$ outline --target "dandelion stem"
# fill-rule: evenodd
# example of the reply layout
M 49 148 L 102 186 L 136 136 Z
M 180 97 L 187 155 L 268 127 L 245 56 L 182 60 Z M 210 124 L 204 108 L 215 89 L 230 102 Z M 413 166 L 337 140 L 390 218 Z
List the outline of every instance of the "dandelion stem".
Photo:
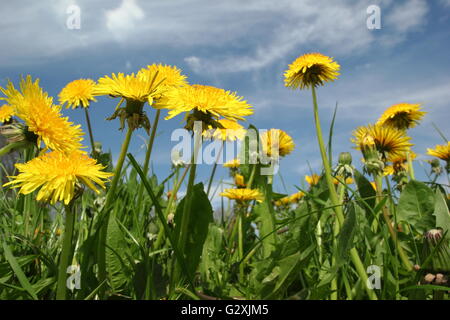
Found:
M 89 115 L 88 108 L 84 108 L 86 119 L 86 123 L 87 123 L 90 140 L 92 151 L 92 155 L 95 159 L 97 154 L 97 153 L 95 149 L 95 142 L 94 140 L 92 128 Z
M 144 175 L 147 176 L 149 167 L 150 159 L 156 134 L 156 131 L 158 126 L 161 110 L 157 109 L 155 117 L 152 126 L 152 130 L 149 138 L 149 142 L 147 147 L 146 154 L 144 162 L 143 171 Z M 144 186 L 142 182 L 139 187 L 138 198 L 138 200 L 137 204 L 138 212 L 140 212 L 141 208 Z
M 217 156 L 216 160 L 213 166 L 213 167 L 209 181 L 207 189 L 207 195 L 209 198 L 209 195 L 212 184 L 214 178 L 218 163 L 220 156 L 221 156 L 224 145 L 225 144 L 222 144 Z
M 313 107 L 316 131 L 323 164 L 324 167 L 326 180 L 330 196 L 331 201 L 334 207 L 334 210 L 336 214 L 337 223 L 342 226 L 344 221 L 344 217 L 341 204 L 339 202 L 336 190 L 335 190 L 332 178 L 331 167 L 327 156 L 323 138 L 318 110 L 317 98 L 316 91 L 314 86 L 312 86 Z M 350 251 L 350 255 L 351 259 L 362 282 L 366 284 L 368 278 L 364 267 L 356 249 L 353 247 Z M 368 295 L 371 300 L 377 300 L 377 297 L 373 290 L 365 286 L 366 291 Z
M 392 222 L 389 216 L 389 211 L 387 207 L 383 205 L 382 211 L 383 217 L 387 225 L 390 234 L 397 248 L 400 257 L 406 269 L 410 271 L 413 267 L 406 254 L 401 246 L 400 242 L 398 240 L 397 233 L 393 226 Z M 376 185 L 377 203 L 379 203 L 384 196 L 382 192 L 382 175 L 377 173 L 374 177 Z
M 75 219 L 75 215 L 73 211 L 73 204 L 65 205 L 65 226 L 63 244 L 62 250 L 59 263 L 57 285 L 56 300 L 65 300 L 66 298 L 67 284 L 66 286 L 67 274 L 67 269 L 72 251 L 72 240 L 73 236 Z
M 114 171 L 114 176 L 109 189 L 107 195 L 104 207 L 105 211 L 99 235 L 100 239 L 99 244 L 98 258 L 99 276 L 99 282 L 101 283 L 106 280 L 107 276 L 106 265 L 106 242 L 107 232 L 111 209 L 110 207 L 112 203 L 115 198 L 115 193 L 118 183 L 120 179 L 122 169 L 129 145 L 133 131 L 129 126 L 127 132 L 122 145 L 121 150 L 118 161 L 116 167 Z M 105 292 L 105 287 L 103 286 L 100 290 L 101 297 Z
M 415 180 L 415 175 L 412 161 L 411 157 L 411 153 L 408 151 L 407 150 L 406 155 L 408 166 L 408 172 L 411 180 Z

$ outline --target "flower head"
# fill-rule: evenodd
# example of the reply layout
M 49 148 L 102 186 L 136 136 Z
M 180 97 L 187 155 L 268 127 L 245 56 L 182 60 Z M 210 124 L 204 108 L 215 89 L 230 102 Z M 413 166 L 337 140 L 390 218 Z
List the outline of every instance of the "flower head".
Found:
M 278 154 L 281 156 L 286 156 L 294 150 L 295 146 L 293 140 L 287 133 L 282 130 L 278 129 L 271 129 L 261 134 L 261 142 L 263 150 L 269 157 L 272 156 L 274 151 L 278 150 Z
M 105 189 L 105 181 L 113 174 L 102 171 L 104 167 L 86 155 L 76 151 L 68 153 L 58 151 L 54 151 L 42 155 L 24 164 L 15 164 L 20 173 L 12 178 L 14 179 L 4 185 L 13 185 L 17 188 L 20 188 L 19 192 L 23 194 L 28 194 L 40 188 L 36 200 L 41 201 L 49 201 L 53 204 L 58 201 L 62 201 L 68 205 L 73 198 L 75 193 L 75 186 L 82 183 L 99 194 L 99 191 L 94 184 L 96 184 Z
M 39 80 L 33 82 L 31 77 L 28 75 L 26 79 L 21 79 L 20 86 L 21 92 L 16 89 L 10 81 L 5 89 L 1 88 L 0 89 L 7 98 L 3 98 L 14 108 L 14 112 L 16 116 L 24 121 L 29 131 L 37 135 L 37 142 L 39 146 L 42 142 L 51 150 L 69 151 L 82 149 L 81 143 L 83 134 L 80 125 L 75 125 L 71 122 L 69 122 L 68 117 L 62 117 L 60 106 L 54 105 L 51 97 L 39 87 Z
M 305 177 L 306 182 L 312 187 L 313 186 L 318 184 L 321 177 L 320 176 L 316 174 L 312 174 L 311 176 L 307 175 Z
M 137 75 L 138 77 L 147 81 L 152 82 L 159 84 L 158 87 L 157 94 L 154 95 L 153 107 L 158 108 L 164 108 L 168 103 L 167 99 L 166 94 L 169 90 L 188 85 L 186 78 L 188 78 L 180 72 L 182 71 L 175 66 L 157 64 L 153 64 L 139 70 Z
M 179 114 L 184 112 L 188 113 L 196 110 L 198 115 L 215 118 L 216 120 L 222 117 L 231 120 L 243 120 L 245 116 L 250 116 L 253 112 L 251 106 L 239 96 L 232 92 L 210 86 L 200 85 L 190 85 L 171 90 L 167 93 L 168 99 L 165 108 L 169 109 L 169 113 L 166 119 L 172 118 Z M 200 118 L 194 120 L 204 120 Z
M 209 126 L 209 129 L 203 132 L 203 134 L 206 138 L 210 139 L 210 138 L 219 140 L 228 141 L 242 140 L 246 134 L 246 130 L 236 121 L 225 119 L 221 119 L 216 122 L 222 127 L 214 129 L 212 126 Z
M 262 201 L 263 197 L 259 190 L 255 189 L 241 188 L 239 189 L 225 189 L 220 195 L 227 198 L 239 201 L 241 202 L 246 201 L 256 200 L 260 202 Z
M 413 145 L 409 142 L 411 138 L 405 135 L 405 132 L 391 127 L 376 125 L 369 125 L 367 126 L 362 126 L 356 129 L 353 133 L 354 138 L 350 140 L 356 144 L 356 148 L 362 150 L 372 147 L 376 149 L 384 158 L 400 156 L 405 152 Z
M 238 174 L 236 174 L 234 178 L 235 184 L 238 187 L 244 187 L 245 189 L 246 185 L 244 181 L 244 177 L 242 175 Z
M 74 109 L 81 106 L 84 108 L 88 108 L 91 101 L 97 101 L 94 96 L 95 96 L 95 92 L 96 84 L 94 80 L 88 79 L 79 79 L 73 81 L 69 83 L 63 88 L 59 94 L 59 101 L 61 105 L 66 104 L 66 108 L 70 108 Z
M 398 155 L 392 156 L 387 159 L 387 161 L 392 163 L 389 165 L 385 166 L 384 170 L 384 174 L 387 175 L 393 175 L 398 173 L 402 171 L 408 171 L 408 167 L 407 162 L 408 161 L 406 152 L 405 152 Z M 413 151 L 409 151 L 409 156 L 411 160 L 415 159 L 416 155 Z
M 447 144 L 441 145 L 436 145 L 434 149 L 427 148 L 427 154 L 431 156 L 433 156 L 445 161 L 450 162 L 450 141 L 448 141 Z
M 405 130 L 414 127 L 422 118 L 427 112 L 420 111 L 420 104 L 400 103 L 390 107 L 384 112 L 380 118 L 377 123 L 378 125 L 389 126 L 401 130 Z
M 340 65 L 329 57 L 319 53 L 308 53 L 297 58 L 294 62 L 290 64 L 288 70 L 286 70 L 284 74 L 286 87 L 290 87 L 294 89 L 299 88 L 301 89 L 319 86 L 324 84 L 325 82 L 334 81 L 339 74 Z
M 106 76 L 102 77 L 98 80 L 98 84 L 95 91 L 96 95 L 109 95 L 115 97 L 122 97 L 128 101 L 144 103 L 147 102 L 152 106 L 154 98 L 160 95 L 159 86 L 161 79 L 158 83 L 156 80 L 156 74 L 151 78 L 143 73 L 135 75 L 134 73 L 127 75 L 122 73 L 114 74 L 114 73 L 110 76 Z
M 14 117 L 14 108 L 8 105 L 4 105 L 0 107 L 0 122 L 6 122 L 10 120 L 13 115 Z
M 223 167 L 228 168 L 236 169 L 239 168 L 240 164 L 240 163 L 239 159 L 235 158 L 237 159 L 233 159 L 223 164 Z

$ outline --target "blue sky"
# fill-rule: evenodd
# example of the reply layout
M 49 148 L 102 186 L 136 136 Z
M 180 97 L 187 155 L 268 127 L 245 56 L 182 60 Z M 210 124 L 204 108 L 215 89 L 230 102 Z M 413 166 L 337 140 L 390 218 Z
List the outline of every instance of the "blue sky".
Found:
M 281 128 L 293 137 L 297 146 L 295 152 L 282 160 L 281 171 L 289 192 L 295 192 L 294 184 L 302 185 L 311 165 L 313 170 L 320 170 L 320 159 L 314 132 L 310 92 L 289 90 L 283 87 L 283 72 L 296 57 L 305 53 L 318 51 L 335 58 L 341 65 L 341 75 L 337 81 L 318 90 L 320 111 L 324 128 L 328 128 L 335 104 L 338 108 L 334 145 L 335 157 L 339 151 L 351 151 L 356 165 L 361 157 L 349 141 L 353 129 L 357 126 L 375 122 L 384 109 L 398 102 L 421 103 L 428 113 L 420 126 L 410 131 L 420 161 L 426 159 L 426 148 L 443 142 L 433 127 L 433 122 L 448 136 L 450 89 L 450 0 L 326 1 L 322 0 L 236 1 L 187 0 L 41 1 L 20 0 L 2 3 L 0 15 L 0 35 L 3 43 L 0 52 L 0 85 L 5 85 L 7 77 L 16 83 L 21 75 L 29 74 L 40 79 L 45 90 L 55 97 L 67 82 L 80 78 L 97 78 L 113 72 L 132 73 L 151 63 L 173 64 L 181 68 L 191 83 L 208 84 L 236 92 L 253 105 L 255 112 L 247 121 L 261 129 Z M 118 121 L 104 121 L 112 112 L 117 101 L 102 96 L 90 109 L 95 138 L 117 156 L 124 133 L 118 131 Z M 181 117 L 161 122 L 151 164 L 162 179 L 168 173 L 170 165 L 170 150 L 177 143 L 170 140 L 171 131 L 181 126 Z M 381 30 L 368 30 L 366 24 L 368 5 L 379 5 L 381 9 Z M 74 4 L 80 8 L 81 29 L 67 29 L 67 8 Z M 143 159 L 145 151 L 142 147 L 146 134 L 140 129 L 134 137 L 130 150 L 139 159 Z M 86 129 L 82 110 L 63 110 L 73 122 L 81 124 Z M 199 171 L 199 180 L 205 180 L 212 167 L 203 165 Z M 227 179 L 227 171 L 219 170 L 216 180 Z M 420 178 L 424 177 L 420 162 L 415 165 Z M 284 191 L 277 178 L 276 186 L 280 193 Z M 153 119 L 154 110 L 146 110 Z

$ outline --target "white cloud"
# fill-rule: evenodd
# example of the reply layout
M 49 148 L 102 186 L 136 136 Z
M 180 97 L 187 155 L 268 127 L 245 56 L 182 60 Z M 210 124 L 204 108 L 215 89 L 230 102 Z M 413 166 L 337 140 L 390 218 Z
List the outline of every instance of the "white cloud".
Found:
M 144 19 L 145 15 L 142 9 L 136 4 L 135 0 L 122 0 L 121 5 L 117 8 L 105 11 L 106 21 L 106 26 L 109 31 L 115 36 L 121 38 L 125 37 L 135 30 Z
M 34 62 L 84 48 L 94 50 L 100 46 L 117 41 L 128 48 L 180 48 L 197 52 L 185 60 L 196 72 L 228 72 L 257 70 L 267 66 L 297 50 L 303 51 L 312 47 L 336 54 L 350 54 L 367 50 L 376 39 L 376 34 L 366 29 L 366 6 L 379 1 L 374 0 L 359 1 L 291 0 L 268 1 L 264 0 L 246 0 L 210 1 L 204 0 L 140 1 L 136 0 L 108 1 L 104 0 L 96 1 L 83 0 L 73 1 L 38 1 L 24 0 L 24 2 L 5 2 L 0 13 L 2 46 L 0 53 L 0 64 L 9 65 L 29 61 Z M 380 1 L 387 15 L 386 19 L 395 25 L 394 32 L 389 35 L 390 42 L 397 38 L 401 39 L 417 25 L 423 24 L 427 6 L 424 1 L 412 0 L 413 6 L 406 5 L 412 1 L 395 2 L 391 11 L 391 1 Z M 81 8 L 81 30 L 70 30 L 66 28 L 66 7 L 75 3 Z M 201 46 L 221 54 L 210 55 L 199 54 Z

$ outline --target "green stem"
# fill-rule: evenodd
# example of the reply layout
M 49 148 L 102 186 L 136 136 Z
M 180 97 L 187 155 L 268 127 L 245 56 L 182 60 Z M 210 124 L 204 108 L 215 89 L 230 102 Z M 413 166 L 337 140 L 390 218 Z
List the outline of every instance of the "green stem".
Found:
M 88 108 L 84 108 L 86 119 L 86 123 L 87 123 L 90 140 L 92 150 L 92 154 L 95 159 L 96 157 L 96 155 L 97 153 L 95 149 L 95 143 L 93 135 L 93 132 L 91 124 L 89 115 Z
M 244 279 L 244 265 L 243 260 L 244 254 L 243 243 L 244 239 L 243 234 L 243 216 L 245 212 L 243 210 L 239 210 L 238 215 L 237 227 L 238 229 L 238 254 L 240 263 L 239 266 L 239 278 L 241 283 L 243 283 Z
M 318 110 L 317 97 L 315 88 L 313 85 L 312 89 L 313 107 L 316 131 L 317 136 L 321 155 L 323 164 L 325 171 L 325 175 L 331 201 L 334 207 L 334 210 L 336 214 L 336 219 L 340 226 L 342 226 L 344 219 L 343 211 L 338 199 L 337 193 L 334 187 L 332 176 L 331 167 L 327 156 L 322 134 L 319 115 Z M 365 284 L 368 278 L 364 267 L 355 247 L 350 250 L 350 256 L 353 263 L 360 278 L 363 282 Z M 366 291 L 368 295 L 371 300 L 377 300 L 377 297 L 373 290 L 365 286 Z
M 331 283 L 331 290 L 333 291 L 331 294 L 331 300 L 337 300 L 338 298 L 338 274 L 336 274 Z M 335 222 L 333 226 L 333 247 L 336 251 L 337 245 L 337 238 L 339 234 L 340 228 L 339 229 L 339 224 Z M 343 203 L 345 192 L 345 186 L 339 183 L 338 188 L 339 201 L 342 205 Z M 332 266 L 336 265 L 336 260 L 335 255 L 334 253 L 332 256 Z
M 209 195 L 212 184 L 214 178 L 218 163 L 218 161 L 222 153 L 223 148 L 224 144 L 222 144 L 217 156 L 216 160 L 213 166 L 213 167 L 209 181 L 207 189 L 207 195 L 209 198 Z
M 108 225 L 111 211 L 110 207 L 116 195 L 115 194 L 118 183 L 120 179 L 122 169 L 131 138 L 133 131 L 133 129 L 128 128 L 126 135 L 121 148 L 121 152 L 115 169 L 113 179 L 110 187 L 107 194 L 105 203 L 104 208 L 105 210 L 103 220 L 99 234 L 100 240 L 98 244 L 98 256 L 99 278 L 99 282 L 102 283 L 106 280 L 107 276 L 106 265 L 106 242 Z M 105 292 L 105 285 L 100 290 L 100 295 L 103 296 Z
M 415 180 L 415 175 L 412 161 L 410 151 L 406 152 L 406 156 L 408 165 L 408 172 L 411 180 Z
M 200 148 L 201 134 L 198 135 L 194 134 L 194 149 L 191 160 L 190 170 L 187 189 L 186 194 L 184 201 L 182 215 L 181 220 L 180 233 L 178 237 L 177 249 L 181 251 L 181 254 L 184 258 L 186 255 L 185 249 L 187 237 L 191 215 L 192 198 L 192 194 L 195 180 L 196 170 L 196 162 L 197 154 Z M 182 267 L 179 261 L 175 266 L 175 272 L 172 277 L 172 289 L 174 286 L 180 280 Z
M 156 131 L 158 126 L 161 110 L 157 109 L 153 123 L 152 130 L 149 139 L 149 141 L 144 162 L 143 171 L 146 177 L 148 172 L 151 155 L 156 134 Z M 141 208 L 144 186 L 142 182 L 139 187 L 138 196 L 138 200 L 137 204 L 138 212 L 140 212 Z
M 397 233 L 392 224 L 392 222 L 389 216 L 389 211 L 387 207 L 383 205 L 382 211 L 383 217 L 388 228 L 389 233 L 397 248 L 398 253 L 406 269 L 410 271 L 413 269 L 413 265 L 412 265 L 403 249 L 403 248 L 398 240 Z M 384 196 L 382 192 L 382 174 L 375 174 L 374 177 L 376 185 L 377 203 L 378 203 L 382 200 Z
M 67 278 L 67 269 L 72 251 L 72 240 L 73 236 L 75 219 L 75 215 L 73 211 L 73 206 L 74 205 L 70 204 L 65 207 L 65 226 L 63 244 L 59 265 L 58 274 L 57 285 L 56 300 L 65 300 L 66 298 L 67 286 L 66 282 Z

